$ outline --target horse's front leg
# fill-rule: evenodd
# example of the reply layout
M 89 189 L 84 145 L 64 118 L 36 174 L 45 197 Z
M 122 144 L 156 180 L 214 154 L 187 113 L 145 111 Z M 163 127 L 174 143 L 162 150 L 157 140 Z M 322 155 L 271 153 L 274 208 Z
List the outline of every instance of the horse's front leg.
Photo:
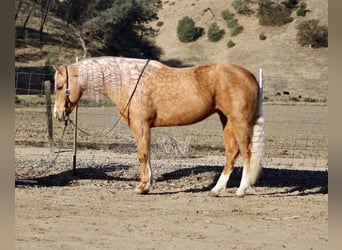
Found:
M 149 191 L 152 184 L 153 179 L 150 164 L 150 126 L 147 124 L 136 124 L 131 124 L 131 128 L 136 140 L 138 155 L 140 166 L 140 183 L 136 187 L 134 192 L 137 194 L 147 194 Z

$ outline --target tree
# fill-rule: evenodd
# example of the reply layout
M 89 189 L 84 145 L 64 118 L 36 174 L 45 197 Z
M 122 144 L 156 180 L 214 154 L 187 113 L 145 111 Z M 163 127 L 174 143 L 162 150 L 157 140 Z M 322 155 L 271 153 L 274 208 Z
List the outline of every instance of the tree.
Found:
M 16 21 L 21 9 L 23 2 L 23 0 L 16 0 L 15 3 L 15 21 Z
M 291 13 L 291 9 L 270 0 L 258 0 L 259 10 L 258 8 L 259 23 L 260 25 L 271 26 L 278 25 L 282 25 L 287 23 L 292 22 Z
M 40 41 L 42 44 L 43 40 L 43 30 L 46 23 L 47 17 L 49 13 L 50 8 L 53 3 L 53 0 L 41 0 L 40 4 L 41 6 L 41 22 L 39 32 Z
M 250 0 L 235 0 L 232 2 L 232 6 L 237 12 L 237 13 L 245 15 L 249 15 L 253 13 L 253 11 L 250 7 L 250 5 L 252 1 Z
M 148 23 L 158 19 L 157 13 L 161 6 L 161 0 L 127 0 L 105 1 L 98 0 L 93 2 L 82 0 L 71 0 L 69 3 L 67 21 L 74 35 L 80 42 L 85 52 L 91 51 L 93 53 L 103 53 L 107 55 L 116 55 L 134 57 L 145 57 L 158 59 L 163 51 L 152 43 L 149 38 L 158 32 L 150 27 Z M 100 45 L 100 49 L 90 49 L 93 48 L 99 48 Z
M 24 7 L 28 7 L 27 10 L 27 14 L 24 22 L 21 28 L 20 35 L 19 33 L 18 37 L 23 39 L 26 27 L 26 26 L 31 16 L 34 12 L 36 9 L 36 0 L 32 0 L 31 2 L 30 0 L 30 5 Z M 21 0 L 18 4 L 17 9 L 18 7 L 15 17 L 16 20 L 20 12 L 23 3 Z
M 297 38 L 298 43 L 303 46 L 308 46 L 313 48 L 324 47 L 328 47 L 328 27 L 324 25 L 319 25 L 319 20 L 315 19 L 309 19 L 311 20 L 304 21 L 299 24 L 297 28 L 298 29 L 296 38 Z

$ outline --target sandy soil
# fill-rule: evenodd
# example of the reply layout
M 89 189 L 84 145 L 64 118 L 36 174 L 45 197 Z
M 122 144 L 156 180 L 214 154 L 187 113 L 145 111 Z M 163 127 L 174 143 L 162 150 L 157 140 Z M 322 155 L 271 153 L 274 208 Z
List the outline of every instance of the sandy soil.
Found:
M 77 172 L 73 176 L 71 160 L 72 153 L 69 146 L 59 156 L 54 165 L 50 167 L 52 160 L 48 147 L 37 147 L 38 144 L 29 145 L 28 140 L 35 142 L 45 131 L 32 124 L 44 124 L 36 117 L 30 117 L 31 124 L 27 121 L 23 127 L 24 115 L 17 110 L 16 115 L 16 145 L 15 152 L 17 181 L 28 178 L 36 183 L 17 183 L 15 190 L 15 219 L 16 249 L 167 249 L 328 249 L 328 175 L 327 166 L 317 164 L 317 159 L 309 154 L 313 150 L 303 151 L 301 157 L 306 159 L 304 166 L 293 164 L 270 164 L 270 157 L 273 153 L 268 150 L 268 160 L 253 193 L 243 198 L 238 198 L 234 196 L 241 177 L 241 166 L 238 162 L 226 189 L 217 198 L 207 195 L 217 179 L 224 163 L 224 156 L 221 148 L 214 141 L 212 150 L 203 146 L 191 150 L 187 154 L 174 157 L 154 151 L 152 157 L 155 183 L 149 195 L 139 196 L 133 194 L 133 190 L 138 181 L 138 164 L 134 146 L 116 147 L 121 142 L 120 135 L 115 138 L 118 142 L 109 149 L 79 149 L 77 157 Z M 290 115 L 300 121 L 300 115 L 305 114 L 306 120 L 323 118 L 327 107 L 302 107 L 300 111 L 296 108 L 282 107 L 264 106 L 264 112 L 268 122 L 267 131 L 269 143 L 274 140 L 280 144 L 282 137 L 291 138 L 280 132 L 284 127 L 270 121 L 278 114 L 287 115 L 284 119 L 290 119 Z M 204 144 L 204 138 L 216 141 L 216 136 L 207 136 L 215 129 L 210 120 L 191 128 L 205 130 L 207 134 L 198 141 Z M 319 136 L 323 129 L 311 126 L 305 133 Z M 23 139 L 25 127 L 33 133 Z M 292 134 L 298 133 L 292 122 Z M 187 127 L 176 130 L 185 133 Z M 308 164 L 311 157 L 315 165 Z
M 258 189 L 258 194 L 236 199 L 232 193 L 226 192 L 219 198 L 208 197 L 207 192 L 159 192 L 155 189 L 150 195 L 142 196 L 132 195 L 132 190 L 119 190 L 101 186 L 87 186 L 28 188 L 16 190 L 16 249 L 172 249 L 309 249 L 328 249 L 328 232 L 327 195 L 318 194 L 306 195 L 299 195 L 283 193 L 270 193 L 267 187 L 263 190 Z

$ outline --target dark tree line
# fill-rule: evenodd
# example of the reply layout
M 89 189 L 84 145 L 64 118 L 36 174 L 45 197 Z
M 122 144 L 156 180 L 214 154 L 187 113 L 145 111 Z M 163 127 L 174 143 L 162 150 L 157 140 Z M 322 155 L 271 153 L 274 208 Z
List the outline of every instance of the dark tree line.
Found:
M 49 17 L 57 17 L 63 21 L 63 28 L 65 32 L 64 38 L 76 40 L 83 49 L 84 53 L 84 57 L 103 54 L 158 59 L 162 53 L 161 49 L 154 45 L 149 38 L 158 32 L 150 27 L 148 23 L 158 19 L 158 11 L 161 7 L 161 0 L 66 0 L 62 1 L 56 0 L 16 0 L 15 5 L 15 19 L 17 25 L 18 16 L 21 15 L 21 23 L 19 30 L 18 38 L 23 38 L 27 23 L 34 14 L 40 16 L 39 38 L 41 43 L 44 43 L 43 33 L 45 24 L 49 21 Z

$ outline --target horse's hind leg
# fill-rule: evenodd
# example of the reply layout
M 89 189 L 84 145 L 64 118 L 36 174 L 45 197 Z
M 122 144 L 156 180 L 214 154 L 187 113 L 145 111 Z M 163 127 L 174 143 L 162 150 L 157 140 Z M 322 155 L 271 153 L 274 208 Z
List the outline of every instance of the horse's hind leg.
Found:
M 236 192 L 236 195 L 240 197 L 244 196 L 246 191 L 250 188 L 250 184 L 248 180 L 248 174 L 250 170 L 251 152 L 251 146 L 252 148 L 251 141 L 251 134 L 252 128 L 247 124 L 249 123 L 241 121 L 239 122 L 234 124 L 234 133 L 238 142 L 240 151 L 243 159 L 243 168 L 242 177 L 240 183 L 240 185 Z
M 131 129 L 135 137 L 137 145 L 138 157 L 140 165 L 140 183 L 136 187 L 134 192 L 137 194 L 144 194 L 148 193 L 152 184 L 152 173 L 150 165 L 150 127 L 146 124 L 140 123 L 136 123 L 132 122 Z
M 230 123 L 225 116 L 221 113 L 219 113 L 220 117 L 223 127 L 223 137 L 225 145 L 226 161 L 226 163 L 216 184 L 212 189 L 209 194 L 212 196 L 218 196 L 220 191 L 221 190 L 225 188 L 229 179 L 231 173 L 233 169 L 235 161 L 239 153 L 239 148 Z

